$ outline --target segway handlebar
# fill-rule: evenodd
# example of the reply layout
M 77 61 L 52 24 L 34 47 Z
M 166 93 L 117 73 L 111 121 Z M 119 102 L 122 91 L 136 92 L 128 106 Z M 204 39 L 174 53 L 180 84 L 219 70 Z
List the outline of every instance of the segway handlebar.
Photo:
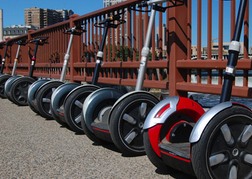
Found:
M 158 3 L 168 2 L 170 0 L 146 0 L 142 1 L 142 2 L 138 4 L 138 8 L 147 7 L 149 5 L 155 4 Z
M 80 35 L 85 32 L 86 32 L 85 28 L 84 30 L 82 26 L 75 26 L 73 27 L 68 29 L 63 32 L 66 34 Z
M 150 5 L 154 5 L 153 9 L 157 10 L 158 11 L 165 12 L 166 9 L 169 8 L 177 6 L 182 5 L 184 4 L 183 0 L 145 0 L 143 1 L 137 5 L 137 9 L 138 8 L 148 7 Z M 165 2 L 169 2 L 172 4 L 170 5 L 165 7 L 159 6 L 156 4 L 163 3 Z M 146 11 L 134 9 L 133 10 L 145 12 L 150 12 L 150 10 Z
M 40 45 L 44 45 L 45 43 L 49 43 L 47 41 L 48 37 L 47 37 L 41 36 L 43 37 L 37 37 L 29 41 L 30 43 L 34 43 Z
M 108 27 L 116 28 L 119 27 L 117 26 L 126 22 L 125 20 L 121 19 L 121 14 L 118 14 L 110 16 L 99 22 L 94 24 L 94 26 L 104 28 L 106 26 L 106 22 Z
M 27 40 L 26 39 L 22 39 L 15 42 L 15 43 L 19 45 L 23 45 L 23 46 L 27 44 Z

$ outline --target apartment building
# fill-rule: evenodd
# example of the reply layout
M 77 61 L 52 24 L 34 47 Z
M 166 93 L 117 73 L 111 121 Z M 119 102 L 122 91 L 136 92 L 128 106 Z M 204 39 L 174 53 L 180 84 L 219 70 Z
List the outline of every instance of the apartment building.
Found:
M 18 25 L 14 25 L 12 26 L 11 26 L 3 28 L 3 39 L 12 38 L 28 33 L 28 30 L 37 29 L 33 26 L 28 26 Z
M 107 7 L 121 2 L 125 1 L 127 0 L 103 0 L 103 7 Z
M 29 8 L 25 9 L 25 25 L 32 26 L 34 26 L 38 28 L 43 28 L 56 23 L 61 22 L 70 18 L 68 17 L 75 13 L 71 10 L 59 10 L 45 9 L 34 7 L 33 8 Z

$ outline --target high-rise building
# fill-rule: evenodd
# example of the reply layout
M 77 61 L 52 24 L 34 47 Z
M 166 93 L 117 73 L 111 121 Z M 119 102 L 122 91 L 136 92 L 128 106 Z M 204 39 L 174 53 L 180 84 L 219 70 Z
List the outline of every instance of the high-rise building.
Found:
M 68 17 L 75 13 L 71 10 L 59 10 L 45 9 L 34 7 L 35 8 L 31 8 L 25 9 L 25 25 L 29 25 L 34 26 L 38 28 L 43 28 L 56 23 L 61 22 L 70 18 Z
M 16 25 L 12 25 L 14 26 L 11 26 L 3 28 L 3 39 L 12 38 L 28 33 L 28 30 L 35 29 L 36 29 L 36 27 L 30 26 Z
M 4 10 L 0 9 L 0 41 L 4 40 L 3 39 L 3 11 Z
M 125 1 L 127 0 L 103 0 L 103 7 L 107 7 L 121 2 Z

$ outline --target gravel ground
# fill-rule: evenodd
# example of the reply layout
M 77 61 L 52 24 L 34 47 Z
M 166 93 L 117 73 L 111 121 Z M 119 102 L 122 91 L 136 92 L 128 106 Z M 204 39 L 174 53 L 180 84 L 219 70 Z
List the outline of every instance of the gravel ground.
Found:
M 71 131 L 61 126 L 56 122 L 52 120 L 47 120 L 37 115 L 28 107 L 19 107 L 12 103 L 6 99 L 0 99 L 0 179 L 13 178 L 20 178 L 24 179 L 35 178 L 37 179 L 42 178 L 135 178 L 164 178 L 168 179 L 175 178 L 189 178 L 179 173 L 173 173 L 172 176 L 168 174 L 161 174 L 157 172 L 155 168 L 150 162 L 146 156 L 134 157 L 125 157 L 120 154 L 112 144 L 104 146 L 94 144 L 84 135 L 78 135 Z

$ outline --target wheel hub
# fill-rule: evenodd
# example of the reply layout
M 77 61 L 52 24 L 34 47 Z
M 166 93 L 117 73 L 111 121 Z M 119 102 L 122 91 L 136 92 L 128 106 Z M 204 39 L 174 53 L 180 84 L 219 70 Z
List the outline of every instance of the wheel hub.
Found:
M 141 130 L 143 127 L 144 123 L 143 122 L 139 122 L 138 126 Z
M 237 157 L 239 154 L 240 153 L 238 149 L 236 147 L 234 150 L 233 148 L 232 155 L 235 157 Z
M 99 112 L 98 116 L 98 120 L 101 121 L 105 121 L 103 120 L 108 119 L 109 111 L 110 113 L 111 106 L 108 106 L 104 108 Z
M 181 121 L 181 122 L 176 124 L 171 128 L 170 135 L 167 136 L 169 141 L 172 142 L 187 142 L 189 141 L 189 137 L 191 133 L 192 129 L 192 127 L 189 123 L 185 121 Z

